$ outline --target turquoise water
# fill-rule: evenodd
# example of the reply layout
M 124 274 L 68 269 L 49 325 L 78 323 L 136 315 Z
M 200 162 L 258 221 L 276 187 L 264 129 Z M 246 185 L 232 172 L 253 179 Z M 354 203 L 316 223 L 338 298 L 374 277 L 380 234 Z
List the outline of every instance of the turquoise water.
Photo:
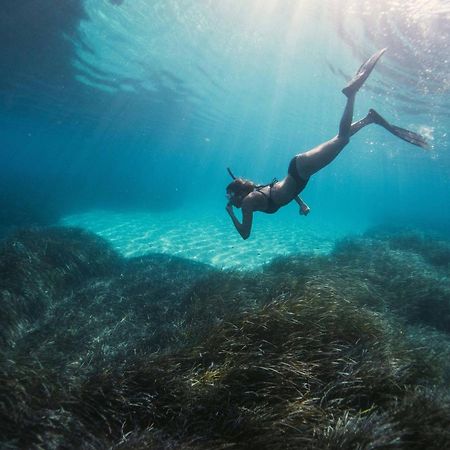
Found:
M 446 1 L 341 1 L 318 2 L 311 0 L 139 1 L 75 0 L 56 5 L 46 0 L 4 6 L 1 22 L 3 71 L 0 76 L 2 160 L 1 171 L 3 208 L 0 227 L 4 235 L 22 225 L 77 224 L 107 237 L 126 255 L 136 255 L 148 251 L 170 252 L 223 267 L 258 265 L 281 253 L 329 251 L 334 239 L 384 223 L 446 233 L 450 230 L 449 183 L 450 165 L 448 133 L 450 103 L 449 60 L 450 7 Z M 371 106 L 395 124 L 424 134 L 432 145 L 428 152 L 410 145 L 376 127 L 368 127 L 358 134 L 336 160 L 313 178 L 302 195 L 313 211 L 307 218 L 298 216 L 297 207 L 290 205 L 275 216 L 256 215 L 251 239 L 243 244 L 226 214 L 224 188 L 229 181 L 228 166 L 237 174 L 262 183 L 285 176 L 290 158 L 334 136 L 346 100 L 340 91 L 364 60 L 382 46 L 389 48 L 356 99 L 355 119 L 363 116 Z

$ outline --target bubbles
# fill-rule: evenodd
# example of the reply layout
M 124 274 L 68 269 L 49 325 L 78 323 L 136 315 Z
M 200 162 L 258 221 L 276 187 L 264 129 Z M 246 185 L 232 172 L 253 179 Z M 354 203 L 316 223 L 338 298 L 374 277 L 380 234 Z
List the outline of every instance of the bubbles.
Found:
M 429 141 L 433 141 L 434 139 L 434 128 L 430 126 L 424 125 L 423 125 L 419 127 L 419 133 Z

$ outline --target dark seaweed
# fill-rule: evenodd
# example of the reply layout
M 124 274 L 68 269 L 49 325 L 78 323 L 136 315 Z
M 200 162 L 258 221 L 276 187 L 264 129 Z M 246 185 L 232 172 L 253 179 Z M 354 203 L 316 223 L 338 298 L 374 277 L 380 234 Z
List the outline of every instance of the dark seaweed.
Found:
M 0 440 L 2 448 L 171 449 L 263 449 L 292 448 L 317 449 L 440 449 L 450 447 L 449 357 L 450 353 L 448 243 L 409 231 L 393 233 L 377 230 L 363 237 L 343 240 L 329 256 L 299 255 L 275 260 L 261 271 L 249 272 L 220 271 L 204 264 L 158 254 L 127 260 L 118 256 L 104 240 L 80 230 L 52 228 L 23 231 L 3 242 L 0 251 L 0 284 L 2 296 L 0 371 Z

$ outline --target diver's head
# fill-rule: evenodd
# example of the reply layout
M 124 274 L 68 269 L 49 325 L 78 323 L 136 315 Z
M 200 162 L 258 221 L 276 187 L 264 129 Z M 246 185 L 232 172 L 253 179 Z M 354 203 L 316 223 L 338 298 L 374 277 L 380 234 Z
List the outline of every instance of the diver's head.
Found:
M 240 178 L 235 178 L 226 188 L 226 194 L 230 204 L 236 207 L 241 208 L 243 199 L 255 189 L 256 185 L 251 181 Z

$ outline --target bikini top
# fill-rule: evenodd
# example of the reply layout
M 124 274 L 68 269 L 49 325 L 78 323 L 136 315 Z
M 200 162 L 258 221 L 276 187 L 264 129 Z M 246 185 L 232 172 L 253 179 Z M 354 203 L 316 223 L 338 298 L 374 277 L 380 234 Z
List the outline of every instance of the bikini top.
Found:
M 271 191 L 273 186 L 277 181 L 275 178 L 269 185 L 265 185 L 259 186 L 254 190 L 262 194 L 267 200 L 267 207 L 265 211 L 261 211 L 268 214 L 272 214 L 276 212 L 280 209 L 281 205 L 276 204 L 272 198 L 271 195 Z M 266 186 L 269 186 L 269 195 L 268 195 L 262 191 L 262 188 L 268 187 Z

